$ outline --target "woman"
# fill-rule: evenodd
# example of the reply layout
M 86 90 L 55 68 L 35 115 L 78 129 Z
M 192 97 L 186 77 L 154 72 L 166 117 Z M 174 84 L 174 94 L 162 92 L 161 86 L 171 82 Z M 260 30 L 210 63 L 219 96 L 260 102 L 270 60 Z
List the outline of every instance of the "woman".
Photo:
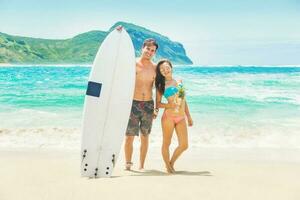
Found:
M 190 115 L 188 106 L 186 100 L 184 96 L 184 89 L 182 84 L 173 79 L 172 72 L 172 65 L 170 61 L 166 60 L 162 60 L 158 62 L 156 70 L 156 78 L 155 82 L 156 90 L 156 104 L 157 108 L 164 108 L 164 112 L 161 120 L 163 136 L 162 154 L 166 167 L 167 173 L 174 173 L 175 171 L 174 166 L 175 162 L 184 150 L 185 151 L 188 147 L 188 142 L 187 125 L 185 116 L 187 117 L 188 125 L 191 126 L 193 125 L 193 121 Z M 170 158 L 169 148 L 171 143 L 171 139 L 174 131 L 175 128 L 178 140 L 178 146 L 173 153 L 172 157 Z M 162 95 L 167 99 L 168 103 L 162 103 Z

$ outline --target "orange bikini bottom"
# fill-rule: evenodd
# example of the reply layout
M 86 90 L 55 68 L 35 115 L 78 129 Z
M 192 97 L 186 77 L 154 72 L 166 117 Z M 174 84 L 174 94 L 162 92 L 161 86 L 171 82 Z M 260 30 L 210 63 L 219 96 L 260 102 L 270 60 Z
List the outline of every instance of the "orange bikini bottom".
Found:
M 172 121 L 176 124 L 177 124 L 186 118 L 184 117 L 186 116 L 174 116 L 171 114 L 167 114 L 167 112 L 164 112 L 163 116 L 161 117 L 164 119 L 168 119 Z

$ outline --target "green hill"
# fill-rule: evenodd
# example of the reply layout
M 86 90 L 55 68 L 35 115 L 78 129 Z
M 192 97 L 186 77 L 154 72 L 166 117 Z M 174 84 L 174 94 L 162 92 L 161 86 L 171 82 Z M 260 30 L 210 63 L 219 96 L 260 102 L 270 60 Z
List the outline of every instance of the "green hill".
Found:
M 132 39 L 136 52 L 136 56 L 139 56 L 142 43 L 146 38 L 155 38 L 159 44 L 159 48 L 155 58 L 156 61 L 161 58 L 167 58 L 176 64 L 192 64 L 192 61 L 187 56 L 182 44 L 170 40 L 166 37 L 136 25 L 123 22 L 117 22 L 108 32 L 102 31 L 92 31 L 80 34 L 72 38 L 62 40 L 42 39 L 9 35 L 4 33 L 0 33 L 0 63 L 23 64 L 81 64 L 79 63 L 88 64 L 92 63 L 100 44 L 101 44 L 107 34 L 117 26 L 121 25 L 125 27 Z

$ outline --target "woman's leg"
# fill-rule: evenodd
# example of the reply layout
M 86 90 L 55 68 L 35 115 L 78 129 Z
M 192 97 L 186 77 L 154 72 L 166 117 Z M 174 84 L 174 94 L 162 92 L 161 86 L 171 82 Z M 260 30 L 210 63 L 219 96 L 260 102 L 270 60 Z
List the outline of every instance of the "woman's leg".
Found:
M 170 160 L 169 147 L 171 143 L 171 139 L 174 131 L 174 122 L 167 118 L 162 118 L 161 124 L 162 122 L 163 139 L 162 150 L 161 148 L 163 159 L 165 163 L 167 170 L 168 173 L 172 173 L 173 172 L 170 165 Z
M 187 127 L 186 120 L 181 120 L 177 125 L 176 123 L 175 128 L 178 140 L 178 146 L 174 151 L 174 152 L 170 161 L 170 165 L 173 171 L 175 171 L 174 168 L 174 164 L 175 162 L 184 150 L 185 151 L 188 147 L 188 138 Z

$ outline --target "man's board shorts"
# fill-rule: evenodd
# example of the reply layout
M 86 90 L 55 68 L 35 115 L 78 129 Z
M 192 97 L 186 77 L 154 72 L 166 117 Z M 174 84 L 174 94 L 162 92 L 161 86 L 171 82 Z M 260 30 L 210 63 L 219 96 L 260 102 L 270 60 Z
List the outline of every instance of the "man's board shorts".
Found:
M 127 127 L 126 134 L 128 136 L 139 136 L 139 132 L 140 130 L 142 134 L 146 135 L 150 134 L 151 131 L 153 118 L 154 104 L 153 100 L 147 101 L 141 101 L 133 100 L 130 116 Z

